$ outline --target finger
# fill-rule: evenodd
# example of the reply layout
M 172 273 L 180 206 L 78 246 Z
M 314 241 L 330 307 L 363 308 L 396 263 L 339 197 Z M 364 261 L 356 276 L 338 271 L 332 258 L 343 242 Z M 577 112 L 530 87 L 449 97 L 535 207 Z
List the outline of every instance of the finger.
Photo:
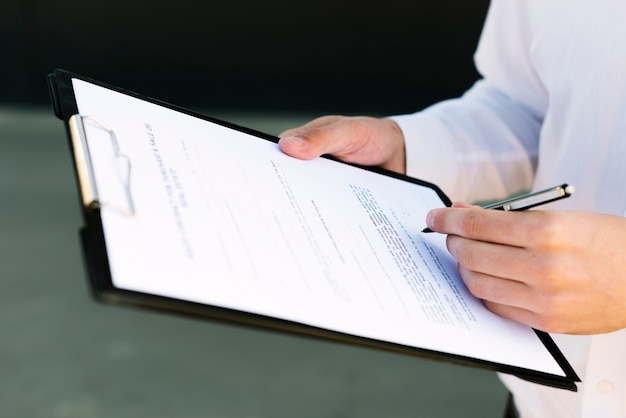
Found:
M 304 135 L 308 132 L 316 129 L 323 126 L 331 124 L 343 118 L 343 116 L 328 115 L 330 116 L 323 116 L 312 120 L 301 126 L 289 129 L 285 131 L 278 135 L 280 139 L 281 138 L 292 136 L 299 136 Z
M 457 235 L 448 235 L 446 242 L 447 249 L 459 264 L 460 267 L 470 271 L 510 279 L 515 279 L 519 280 L 520 272 L 525 273 L 524 264 L 525 257 L 524 250 L 518 247 L 514 247 L 482 241 L 471 240 Z
M 563 277 L 573 277 L 570 275 L 566 276 L 569 263 L 560 255 L 554 256 L 532 249 L 470 239 L 455 235 L 448 235 L 446 241 L 447 249 L 459 264 L 462 267 L 475 272 L 525 283 L 535 289 L 540 289 L 547 294 L 561 291 L 564 285 Z
M 486 308 L 498 316 L 512 320 L 532 327 L 538 329 L 544 330 L 548 326 L 547 322 L 538 312 L 539 308 L 537 299 L 533 294 L 531 289 L 523 283 L 470 271 L 460 266 L 461 275 L 468 289 L 473 295 L 482 300 Z
M 441 233 L 463 236 L 472 239 L 521 247 L 535 244 L 544 237 L 544 229 L 550 224 L 546 222 L 549 212 L 541 211 L 513 212 L 494 210 L 487 210 L 477 207 L 462 208 L 458 207 L 434 209 L 429 212 L 426 219 L 426 223 L 431 230 Z
M 595 318 L 591 315 L 573 316 L 562 310 L 547 309 L 540 303 L 536 303 L 527 308 L 515 306 L 488 301 L 484 301 L 485 306 L 491 311 L 499 316 L 519 322 L 539 330 L 552 333 L 571 334 L 588 334 L 597 333 L 598 326 L 595 322 Z M 608 329 L 616 329 L 609 325 Z
M 555 332 L 558 330 L 551 326 L 536 313 L 530 310 L 514 306 L 504 305 L 488 301 L 484 301 L 485 305 L 488 310 L 501 317 L 515 321 L 541 331 L 551 332 Z
M 474 296 L 486 302 L 490 302 L 495 304 L 520 308 L 531 310 L 535 309 L 536 298 L 532 297 L 531 288 L 526 284 L 520 281 L 512 280 L 472 271 L 462 266 L 458 266 L 462 278 L 468 289 Z
M 302 159 L 312 159 L 324 154 L 332 154 L 338 157 L 341 157 L 354 151 L 355 144 L 359 143 L 359 137 L 360 133 L 357 128 L 356 124 L 350 123 L 344 118 L 331 116 L 317 119 L 301 127 L 282 133 L 279 142 L 279 148 L 285 153 L 294 157 Z

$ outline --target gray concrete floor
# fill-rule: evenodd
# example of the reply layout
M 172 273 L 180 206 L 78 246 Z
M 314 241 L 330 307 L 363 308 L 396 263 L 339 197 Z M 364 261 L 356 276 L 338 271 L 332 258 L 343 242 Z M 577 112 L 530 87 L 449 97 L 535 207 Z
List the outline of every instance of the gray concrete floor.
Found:
M 0 106 L 0 416 L 69 418 L 124 417 L 316 418 L 335 417 L 500 417 L 506 394 L 494 373 L 389 353 L 145 311 L 100 305 L 91 299 L 81 259 L 77 236 L 81 219 L 69 151 L 62 122 L 54 118 L 51 109 L 17 109 Z M 216 116 L 273 134 L 309 119 L 305 117 Z

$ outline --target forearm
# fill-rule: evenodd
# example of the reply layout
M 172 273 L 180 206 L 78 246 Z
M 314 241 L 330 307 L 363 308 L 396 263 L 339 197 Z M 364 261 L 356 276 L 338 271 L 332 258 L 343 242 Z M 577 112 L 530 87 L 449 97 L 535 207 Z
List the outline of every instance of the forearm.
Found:
M 408 174 L 436 182 L 454 199 L 474 201 L 497 199 L 530 188 L 535 170 L 539 133 L 548 104 L 547 92 L 535 70 L 530 55 L 532 40 L 526 21 L 519 17 L 528 14 L 526 2 L 513 2 L 493 0 L 485 24 L 475 56 L 476 66 L 483 79 L 474 85 L 462 98 L 443 102 L 414 115 L 394 118 L 403 131 L 406 144 Z
M 416 114 L 393 117 L 402 130 L 405 140 L 407 171 L 409 175 L 435 182 L 454 199 L 475 201 L 500 198 L 530 188 L 536 163 L 537 143 L 541 121 L 527 109 L 484 81 L 480 81 L 461 98 L 443 102 Z

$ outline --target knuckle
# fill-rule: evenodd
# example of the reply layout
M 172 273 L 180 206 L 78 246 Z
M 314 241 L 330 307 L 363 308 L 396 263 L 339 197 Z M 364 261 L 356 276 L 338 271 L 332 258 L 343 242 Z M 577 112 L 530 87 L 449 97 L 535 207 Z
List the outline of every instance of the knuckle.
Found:
M 561 245 L 561 237 L 566 236 L 565 233 L 566 226 L 561 222 L 558 217 L 555 217 L 553 212 L 547 211 L 537 211 L 533 213 L 534 221 L 527 230 L 529 237 L 534 237 L 538 240 L 537 244 L 539 244 L 544 248 L 553 248 Z
M 474 277 L 472 279 L 465 282 L 468 289 L 471 294 L 476 297 L 480 299 L 484 299 L 487 295 L 487 290 L 485 285 L 483 281 Z
M 537 310 L 536 324 L 532 325 L 536 328 L 546 332 L 562 332 L 566 328 L 563 328 L 565 324 L 563 320 L 565 313 L 563 304 L 561 298 L 557 297 L 544 297 L 540 298 L 541 302 Z
M 465 216 L 461 218 L 460 224 L 460 228 L 463 234 L 470 237 L 481 236 L 485 229 L 486 223 L 481 213 L 477 210 L 472 210 L 464 209 Z
M 533 270 L 530 276 L 535 278 L 534 287 L 541 291 L 545 296 L 556 295 L 567 289 L 567 277 L 572 277 L 572 272 L 568 272 L 567 263 L 561 261 L 559 257 L 543 257 L 539 255 L 534 255 L 532 264 L 528 267 Z
M 478 251 L 468 242 L 460 237 L 448 236 L 448 248 L 450 252 L 460 265 L 469 270 L 473 269 L 477 266 L 480 259 Z

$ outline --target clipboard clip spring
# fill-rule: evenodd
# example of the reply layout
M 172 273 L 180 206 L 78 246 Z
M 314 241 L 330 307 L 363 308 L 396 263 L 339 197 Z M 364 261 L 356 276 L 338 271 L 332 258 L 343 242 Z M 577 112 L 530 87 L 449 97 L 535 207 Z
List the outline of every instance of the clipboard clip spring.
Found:
M 95 116 L 75 114 L 69 118 L 68 123 L 83 204 L 87 209 L 98 210 L 107 207 L 127 216 L 135 216 L 135 211 L 130 189 L 130 172 L 131 166 L 130 159 L 120 151 L 119 144 L 112 128 Z M 94 126 L 107 132 L 109 137 L 116 162 L 118 172 L 121 172 L 121 181 L 126 202 L 105 202 L 99 194 L 91 156 L 85 128 L 85 121 L 91 121 Z

